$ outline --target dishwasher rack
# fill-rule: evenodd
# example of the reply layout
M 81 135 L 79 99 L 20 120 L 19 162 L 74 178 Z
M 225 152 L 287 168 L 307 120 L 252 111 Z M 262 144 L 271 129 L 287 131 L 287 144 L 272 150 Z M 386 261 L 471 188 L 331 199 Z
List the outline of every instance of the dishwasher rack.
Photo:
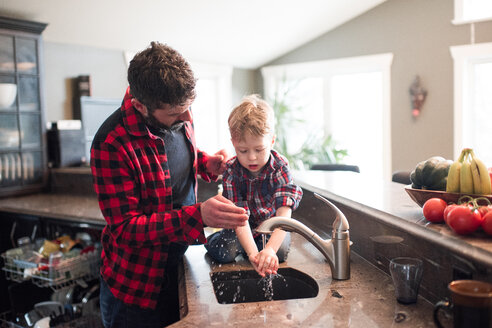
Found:
M 33 250 L 25 247 L 20 247 L 8 250 L 0 255 L 4 261 L 3 270 L 6 275 L 6 279 L 18 282 L 26 281 L 30 279 L 36 285 L 40 287 L 49 287 L 56 290 L 78 283 L 82 285 L 91 280 L 97 278 L 99 274 L 101 248 L 96 246 L 89 246 L 79 252 L 71 252 L 67 253 L 61 258 L 54 263 L 49 263 L 49 260 L 44 258 Z

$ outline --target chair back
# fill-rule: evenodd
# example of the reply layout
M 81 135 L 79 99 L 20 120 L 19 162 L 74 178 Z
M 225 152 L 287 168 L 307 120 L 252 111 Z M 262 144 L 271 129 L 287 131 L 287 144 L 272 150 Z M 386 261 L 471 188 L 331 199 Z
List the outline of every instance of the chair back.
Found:
M 392 176 L 392 181 L 395 182 L 407 185 L 412 183 L 410 179 L 410 173 L 412 172 L 406 171 L 395 171 Z
M 360 169 L 357 165 L 339 164 L 328 163 L 326 164 L 314 164 L 311 166 L 311 170 L 316 170 L 335 171 L 351 171 L 355 172 L 360 173 Z

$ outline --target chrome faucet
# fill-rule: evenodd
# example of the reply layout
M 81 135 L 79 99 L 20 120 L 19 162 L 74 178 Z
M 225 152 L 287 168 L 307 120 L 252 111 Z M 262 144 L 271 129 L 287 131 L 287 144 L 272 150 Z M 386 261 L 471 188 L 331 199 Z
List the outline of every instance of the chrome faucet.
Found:
M 274 229 L 279 228 L 285 231 L 296 232 L 301 235 L 314 245 L 328 260 L 332 274 L 333 279 L 342 280 L 350 279 L 350 249 L 349 226 L 348 221 L 344 215 L 336 206 L 326 199 L 315 192 L 314 196 L 322 201 L 335 211 L 336 217 L 333 226 L 332 238 L 327 240 L 323 239 L 304 224 L 292 218 L 277 216 L 266 220 L 257 227 L 256 232 L 266 234 L 272 233 Z

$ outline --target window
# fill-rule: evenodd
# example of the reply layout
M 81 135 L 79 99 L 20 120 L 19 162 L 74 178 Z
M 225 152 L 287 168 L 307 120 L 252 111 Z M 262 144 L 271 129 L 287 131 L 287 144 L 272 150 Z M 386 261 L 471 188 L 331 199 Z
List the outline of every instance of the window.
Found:
M 492 19 L 492 1 L 488 0 L 455 0 L 454 5 L 455 12 L 455 16 L 453 22 L 455 24 L 461 24 Z
M 456 158 L 464 147 L 473 148 L 476 154 L 486 163 L 492 163 L 492 131 L 490 127 L 492 124 L 492 95 L 490 92 L 490 85 L 492 85 L 492 43 L 484 43 L 480 44 L 468 45 L 451 47 L 451 52 L 454 62 L 454 158 Z
M 348 149 L 349 157 L 344 160 L 347 164 L 354 164 L 359 166 L 362 173 L 370 172 L 374 178 L 387 180 L 391 179 L 391 146 L 390 123 L 390 67 L 392 60 L 392 54 L 377 55 L 266 67 L 262 71 L 267 99 L 272 99 L 275 92 L 283 83 L 291 84 L 296 80 L 297 88 L 291 88 L 290 97 L 297 102 L 295 107 L 302 110 L 301 115 L 307 119 L 307 127 L 291 134 L 292 146 L 301 145 L 307 131 L 319 130 L 326 135 L 331 135 L 340 147 Z
M 223 148 L 228 150 L 232 155 L 232 148 L 227 123 L 228 116 L 231 109 L 232 79 L 232 66 L 190 63 L 197 79 L 196 92 L 197 96 L 192 106 L 194 123 L 197 145 L 200 149 L 210 154 L 212 154 Z
M 384 173 L 382 170 L 384 158 L 383 153 L 384 144 L 383 139 L 383 114 L 382 97 L 383 75 L 380 71 L 351 74 L 346 74 L 333 76 L 331 83 L 331 113 L 329 130 L 341 142 L 341 146 L 349 151 L 348 163 L 358 164 L 362 172 L 374 172 L 376 177 L 383 178 Z

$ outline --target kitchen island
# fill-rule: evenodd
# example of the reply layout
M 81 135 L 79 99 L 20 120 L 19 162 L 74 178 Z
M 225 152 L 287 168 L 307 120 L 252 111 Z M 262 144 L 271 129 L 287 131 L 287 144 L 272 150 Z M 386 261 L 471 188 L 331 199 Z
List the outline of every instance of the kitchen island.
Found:
M 420 258 L 424 263 L 423 277 L 419 294 L 433 303 L 449 295 L 447 286 L 451 281 L 459 279 L 472 279 L 492 282 L 492 237 L 487 235 L 481 230 L 467 236 L 456 235 L 445 223 L 432 224 L 423 217 L 422 210 L 408 195 L 403 184 L 391 182 L 373 181 L 370 176 L 351 172 L 304 171 L 294 173 L 295 180 L 304 189 L 304 196 L 300 206 L 293 216 L 326 238 L 330 235 L 333 216 L 312 194 L 318 193 L 327 198 L 339 207 L 346 216 L 350 224 L 350 236 L 354 244 L 350 249 L 389 275 L 389 262 L 391 258 L 403 256 Z
M 428 224 L 423 217 L 421 208 L 411 200 L 404 190 L 404 185 L 391 182 L 384 183 L 371 181 L 361 174 L 350 172 L 334 172 L 310 171 L 294 173 L 295 180 L 304 189 L 304 196 L 300 207 L 292 216 L 308 225 L 323 238 L 330 237 L 333 214 L 312 195 L 314 191 L 333 201 L 346 215 L 350 224 L 350 234 L 353 241 L 351 263 L 351 279 L 343 281 L 332 280 L 329 265 L 319 251 L 302 237 L 293 232 L 293 242 L 289 258 L 281 267 L 292 267 L 314 278 L 319 286 L 319 294 L 313 298 L 237 304 L 219 304 L 214 296 L 210 275 L 212 271 L 251 270 L 250 264 L 245 261 L 227 265 L 216 265 L 210 260 L 203 246 L 191 246 L 184 257 L 181 290 L 181 300 L 182 320 L 172 326 L 178 327 L 219 326 L 283 325 L 292 326 L 339 327 L 353 326 L 386 327 L 397 323 L 402 327 L 432 327 L 432 303 L 447 295 L 446 285 L 449 281 L 462 277 L 492 281 L 492 238 L 479 233 L 466 237 L 454 235 L 444 224 Z M 105 224 L 94 194 L 71 194 L 68 190 L 0 199 L 0 213 L 37 216 L 42 220 L 92 226 L 102 228 Z M 389 259 L 397 256 L 414 256 L 424 259 L 424 276 L 417 304 L 404 306 L 396 302 L 393 288 L 387 267 Z M 199 200 L 207 198 L 216 193 L 217 185 L 199 182 Z
M 318 296 L 311 298 L 231 304 L 219 304 L 213 291 L 210 272 L 238 270 L 253 270 L 248 261 L 241 260 L 233 264 L 221 265 L 212 262 L 203 246 L 191 246 L 186 253 L 184 258 L 186 302 L 183 306 L 187 315 L 170 327 L 252 327 L 256 326 L 283 327 L 390 327 L 394 325 L 401 327 L 432 327 L 432 317 L 433 305 L 420 296 L 416 304 L 402 305 L 396 301 L 391 278 L 356 254 L 351 255 L 351 279 L 342 281 L 332 280 L 330 268 L 323 255 L 300 235 L 293 233 L 291 250 L 288 259 L 280 267 L 290 267 L 305 273 L 315 279 L 319 287 Z

